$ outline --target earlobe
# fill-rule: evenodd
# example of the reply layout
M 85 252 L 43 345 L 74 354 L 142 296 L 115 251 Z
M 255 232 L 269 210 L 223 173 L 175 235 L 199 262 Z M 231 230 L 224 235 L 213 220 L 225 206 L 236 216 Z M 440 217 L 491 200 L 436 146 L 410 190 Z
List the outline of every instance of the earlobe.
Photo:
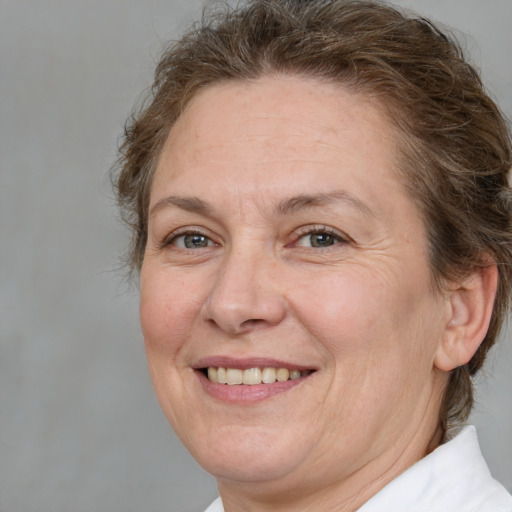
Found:
M 435 355 L 434 363 L 437 368 L 444 371 L 449 371 L 459 366 L 467 364 L 471 359 L 484 339 L 488 329 L 492 313 L 497 288 L 498 272 L 495 263 L 477 270 L 453 290 L 449 292 L 449 317 L 442 338 Z

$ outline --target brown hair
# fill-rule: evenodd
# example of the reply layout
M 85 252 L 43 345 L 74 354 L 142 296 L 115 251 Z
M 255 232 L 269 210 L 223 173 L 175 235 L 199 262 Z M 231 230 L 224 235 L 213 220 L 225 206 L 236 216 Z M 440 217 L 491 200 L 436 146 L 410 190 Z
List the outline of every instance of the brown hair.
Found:
M 478 351 L 469 363 L 452 371 L 439 418 L 444 425 L 466 419 L 473 404 L 472 376 L 481 368 L 488 350 L 494 343 L 508 310 L 512 280 L 512 198 L 507 178 L 511 164 L 511 142 L 506 123 L 495 104 L 485 92 L 477 72 L 467 63 L 457 42 L 440 31 L 427 20 L 411 16 L 378 2 L 342 0 L 251 0 L 233 11 L 227 7 L 206 17 L 183 37 L 169 46 L 157 67 L 153 86 L 146 104 L 133 114 L 125 130 L 115 180 L 118 200 L 124 220 L 132 227 L 133 239 L 129 258 L 132 269 L 141 269 L 147 235 L 147 220 L 151 180 L 163 144 L 173 124 L 190 100 L 204 87 L 227 80 L 247 80 L 271 74 L 303 75 L 333 81 L 374 99 L 400 133 L 401 173 L 424 218 L 427 229 L 433 280 L 440 290 L 445 280 L 460 280 L 491 260 L 498 266 L 499 284 L 490 327 Z

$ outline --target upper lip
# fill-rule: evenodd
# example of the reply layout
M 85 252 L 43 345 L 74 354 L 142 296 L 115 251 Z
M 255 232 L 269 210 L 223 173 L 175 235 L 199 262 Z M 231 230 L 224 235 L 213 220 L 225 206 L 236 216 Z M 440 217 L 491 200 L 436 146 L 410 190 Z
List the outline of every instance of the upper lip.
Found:
M 317 369 L 309 365 L 305 365 L 272 358 L 260 357 L 237 358 L 219 355 L 202 358 L 193 364 L 192 368 L 197 370 L 199 369 L 211 367 L 218 367 L 239 369 L 262 368 L 270 367 L 271 368 L 282 368 L 293 369 L 303 371 Z

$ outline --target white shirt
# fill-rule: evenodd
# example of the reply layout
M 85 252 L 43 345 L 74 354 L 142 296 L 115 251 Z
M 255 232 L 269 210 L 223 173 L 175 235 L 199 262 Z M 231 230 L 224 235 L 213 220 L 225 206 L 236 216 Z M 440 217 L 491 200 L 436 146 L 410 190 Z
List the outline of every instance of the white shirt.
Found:
M 475 428 L 470 426 L 463 428 L 450 440 L 419 461 L 388 484 L 360 508 L 357 512 L 512 512 L 512 497 L 500 483 L 493 479 L 480 451 Z M 205 512 L 225 512 L 221 501 L 218 497 Z

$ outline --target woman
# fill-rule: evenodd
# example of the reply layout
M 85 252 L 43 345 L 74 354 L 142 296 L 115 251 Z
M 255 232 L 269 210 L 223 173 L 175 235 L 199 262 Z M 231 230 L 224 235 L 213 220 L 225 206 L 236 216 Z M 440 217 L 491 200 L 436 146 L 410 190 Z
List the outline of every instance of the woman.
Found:
M 117 185 L 120 204 L 135 233 L 130 262 L 140 272 L 141 320 L 150 371 L 160 405 L 181 440 L 200 464 L 217 478 L 220 497 L 207 511 L 312 510 L 369 511 L 512 511 L 512 497 L 488 473 L 472 427 L 456 429 L 468 417 L 473 401 L 471 381 L 497 337 L 509 304 L 512 260 L 511 193 L 507 180 L 511 162 L 510 140 L 504 120 L 456 45 L 424 19 L 410 18 L 380 3 L 351 1 L 254 0 L 235 10 L 213 15 L 168 49 L 158 66 L 151 101 L 129 124 L 123 141 Z

